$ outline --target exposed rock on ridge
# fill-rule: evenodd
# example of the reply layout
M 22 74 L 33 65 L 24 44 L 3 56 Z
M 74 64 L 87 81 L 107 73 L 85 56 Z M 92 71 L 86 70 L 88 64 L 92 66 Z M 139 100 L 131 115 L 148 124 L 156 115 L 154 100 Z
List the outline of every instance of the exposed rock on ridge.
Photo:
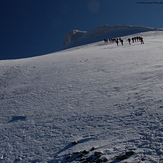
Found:
M 62 46 L 66 46 L 71 44 L 76 41 L 83 36 L 86 32 L 81 31 L 77 30 L 72 30 L 68 32 L 65 34 L 65 36 L 64 45 Z

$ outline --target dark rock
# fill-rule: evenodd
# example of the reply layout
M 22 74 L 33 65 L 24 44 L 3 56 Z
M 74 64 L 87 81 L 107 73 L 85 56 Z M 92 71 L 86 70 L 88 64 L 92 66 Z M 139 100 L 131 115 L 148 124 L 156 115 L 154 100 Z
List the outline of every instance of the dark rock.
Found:
M 94 155 L 97 156 L 101 156 L 102 154 L 102 152 L 95 152 Z
M 118 161 L 119 160 L 122 160 L 127 159 L 127 155 L 119 155 L 121 156 L 117 156 Z
M 87 160 L 83 160 L 85 161 L 82 161 L 82 163 L 88 163 Z
M 71 143 L 74 145 L 78 144 L 78 141 L 75 141 Z
M 87 160 L 88 162 L 92 160 L 94 158 L 91 156 L 87 158 Z
M 107 162 L 109 160 L 105 157 L 104 156 L 101 160 L 104 162 Z
M 92 147 L 90 151 L 96 150 L 95 149 L 95 147 Z
M 127 156 L 131 156 L 136 152 L 131 151 L 127 152 L 126 153 Z
M 95 160 L 96 163 L 100 163 L 104 162 L 100 159 Z
M 88 154 L 89 152 L 85 150 L 81 152 L 84 154 Z
M 67 158 L 66 156 L 66 160 L 70 159 L 71 157 L 71 156 L 70 154 Z
M 79 158 L 84 156 L 85 155 L 81 153 L 76 157 Z
M 84 161 L 83 162 L 87 161 L 86 158 L 81 158 L 80 161 Z

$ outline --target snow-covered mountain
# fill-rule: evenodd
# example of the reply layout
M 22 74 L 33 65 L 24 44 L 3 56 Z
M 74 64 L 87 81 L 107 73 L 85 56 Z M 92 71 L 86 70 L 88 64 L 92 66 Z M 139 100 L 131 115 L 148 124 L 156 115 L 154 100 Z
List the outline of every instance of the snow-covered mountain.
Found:
M 163 30 L 163 29 L 144 27 L 137 26 L 133 26 L 125 25 L 126 26 L 119 25 L 113 26 L 103 25 L 87 32 L 87 31 L 72 30 L 68 32 L 65 34 L 65 38 L 63 46 L 63 50 L 64 49 L 77 46 L 91 43 L 103 40 L 103 39 L 107 39 L 117 37 L 121 37 L 127 35 L 143 32 L 148 31 L 154 31 L 159 30 L 157 31 Z
M 124 46 L 113 43 L 105 43 L 101 41 L 81 46 L 42 56 L 24 59 L 0 61 L 0 155 L 0 162 L 5 163 L 57 163 L 106 162 L 110 163 L 123 162 L 129 162 L 136 163 L 163 162 L 163 61 L 163 31 L 150 31 L 121 37 L 124 41 Z M 127 37 L 143 36 L 145 44 L 142 44 L 138 41 L 128 45 Z

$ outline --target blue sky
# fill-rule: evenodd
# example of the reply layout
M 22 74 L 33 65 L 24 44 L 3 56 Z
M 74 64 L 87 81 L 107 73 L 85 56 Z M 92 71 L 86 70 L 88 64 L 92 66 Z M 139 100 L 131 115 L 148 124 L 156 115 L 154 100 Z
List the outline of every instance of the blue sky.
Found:
M 1 24 L 0 29 L 1 40 L 0 45 L 0 59 L 6 59 L 21 58 L 41 55 L 51 53 L 60 50 L 63 44 L 64 38 L 65 33 L 71 30 L 76 29 L 84 31 L 88 31 L 99 26 L 107 24 L 108 25 L 131 25 L 152 27 L 159 28 L 163 28 L 163 23 L 162 19 L 163 15 L 163 1 L 159 0 L 154 1 L 152 0 L 85 0 L 0 0 L 0 20 Z M 162 4 L 141 4 L 137 2 L 162 2 Z

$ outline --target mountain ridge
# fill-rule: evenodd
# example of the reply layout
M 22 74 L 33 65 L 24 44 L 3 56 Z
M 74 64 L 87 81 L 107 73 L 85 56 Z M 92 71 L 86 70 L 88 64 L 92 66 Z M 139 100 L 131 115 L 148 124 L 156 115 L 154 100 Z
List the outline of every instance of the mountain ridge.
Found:
M 121 37 L 127 35 L 143 32 L 152 31 L 162 31 L 163 29 L 161 28 L 155 28 L 140 26 L 122 25 L 108 26 L 110 25 L 103 25 L 98 27 L 97 27 L 89 31 L 72 30 L 66 33 L 62 49 L 65 49 L 73 47 L 78 46 L 95 42 L 103 40 L 104 38 L 108 38 Z

